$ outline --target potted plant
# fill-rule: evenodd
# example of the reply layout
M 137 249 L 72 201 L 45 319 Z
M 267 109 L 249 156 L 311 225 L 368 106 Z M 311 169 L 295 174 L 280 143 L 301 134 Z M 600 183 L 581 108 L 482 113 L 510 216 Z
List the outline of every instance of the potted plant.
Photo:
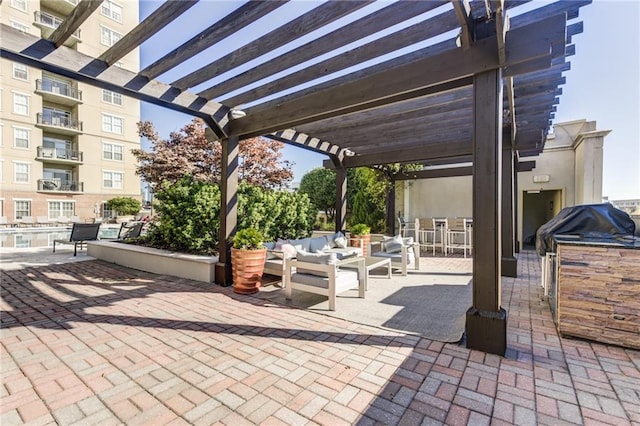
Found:
M 237 232 L 233 238 L 232 242 L 231 255 L 233 286 L 233 292 L 240 294 L 252 294 L 258 292 L 261 285 L 261 281 L 263 273 L 267 250 L 264 244 L 264 238 L 261 232 L 254 228 L 246 228 Z
M 350 227 L 349 231 L 350 233 L 350 245 L 354 247 L 361 247 L 363 252 L 363 256 L 367 256 L 367 248 L 370 243 L 370 236 L 371 228 L 367 225 L 363 223 L 359 223 Z
M 117 217 L 116 222 L 119 223 L 126 222 L 133 219 L 135 215 L 139 213 L 141 209 L 141 202 L 138 200 L 131 197 L 118 197 L 110 199 L 106 203 L 108 208 L 113 211 L 117 213 Z

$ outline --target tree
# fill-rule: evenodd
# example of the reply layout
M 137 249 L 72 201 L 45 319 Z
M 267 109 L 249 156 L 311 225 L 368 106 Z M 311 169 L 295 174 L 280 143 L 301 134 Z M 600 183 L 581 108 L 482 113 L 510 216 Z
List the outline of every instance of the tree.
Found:
M 300 185 L 299 192 L 306 193 L 316 209 L 325 211 L 329 222 L 334 221 L 336 209 L 336 175 L 335 171 L 327 168 L 320 167 L 312 170 L 307 173 L 302 177 Z
M 111 210 L 116 212 L 121 215 L 134 215 L 141 211 L 141 202 L 138 200 L 131 197 L 117 197 L 111 199 L 107 201 L 107 207 Z
M 154 188 L 161 188 L 163 182 L 176 183 L 185 175 L 191 176 L 194 181 L 215 184 L 220 183 L 222 146 L 219 141 L 210 142 L 205 135 L 206 124 L 201 120 L 196 118 L 177 132 L 172 132 L 168 140 L 161 139 L 150 122 L 138 122 L 138 136 L 147 138 L 152 144 L 152 151 L 137 149 L 131 150 L 139 163 L 136 173 Z M 285 146 L 282 142 L 258 137 L 244 140 L 239 142 L 239 179 L 264 188 L 281 188 L 287 186 L 293 178 L 292 163 L 282 159 L 281 149 Z
M 351 207 L 351 215 L 349 222 L 351 225 L 361 223 L 368 225 L 372 232 L 382 232 L 385 228 L 385 203 L 387 187 L 380 177 L 379 171 L 365 167 L 361 167 L 351 170 L 348 176 L 348 201 Z

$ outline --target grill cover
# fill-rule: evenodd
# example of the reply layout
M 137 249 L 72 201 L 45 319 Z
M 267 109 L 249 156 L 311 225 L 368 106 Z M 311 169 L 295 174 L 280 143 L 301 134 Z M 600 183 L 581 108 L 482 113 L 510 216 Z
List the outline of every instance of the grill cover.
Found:
M 558 215 L 540 227 L 536 233 L 536 249 L 539 255 L 543 256 L 548 252 L 554 252 L 553 235 L 570 235 L 582 238 L 609 241 L 616 238 L 633 236 L 635 232 L 635 223 L 627 213 L 614 207 L 611 203 L 580 205 L 563 208 Z

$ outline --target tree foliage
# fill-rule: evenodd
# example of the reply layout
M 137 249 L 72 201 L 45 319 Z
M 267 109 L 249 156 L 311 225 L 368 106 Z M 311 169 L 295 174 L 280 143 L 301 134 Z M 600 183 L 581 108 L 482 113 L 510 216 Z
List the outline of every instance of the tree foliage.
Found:
M 106 202 L 108 209 L 116 212 L 120 215 L 134 215 L 140 212 L 141 208 L 141 202 L 138 200 L 131 197 L 118 197 L 110 199 Z
M 319 210 L 325 211 L 329 222 L 333 222 L 335 218 L 336 208 L 336 199 L 337 195 L 336 186 L 336 174 L 334 170 L 321 167 L 311 170 L 302 177 L 300 185 L 299 192 L 307 194 L 313 205 Z
M 387 188 L 385 184 L 380 178 L 379 172 L 373 169 L 364 167 L 354 169 L 349 175 L 348 184 L 350 197 L 349 201 L 351 208 L 351 215 L 349 221 L 351 225 L 362 223 L 368 225 L 374 233 L 384 231 L 385 227 L 385 204 Z
M 148 139 L 152 145 L 152 151 L 137 149 L 131 151 L 139 163 L 136 173 L 154 188 L 161 188 L 163 182 L 176 183 L 185 175 L 191 176 L 194 181 L 215 184 L 220 182 L 221 171 L 222 146 L 219 141 L 211 142 L 205 136 L 206 125 L 201 119 L 195 119 L 176 132 L 172 132 L 167 140 L 161 139 L 155 130 L 152 123 L 147 121 L 137 123 L 139 136 Z M 283 142 L 258 137 L 239 141 L 239 179 L 264 188 L 281 188 L 287 186 L 293 178 L 292 163 L 282 159 Z

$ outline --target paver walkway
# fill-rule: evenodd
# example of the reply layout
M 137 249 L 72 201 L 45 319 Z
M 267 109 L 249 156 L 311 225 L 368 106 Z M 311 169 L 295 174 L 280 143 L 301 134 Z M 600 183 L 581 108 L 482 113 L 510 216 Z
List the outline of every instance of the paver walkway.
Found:
M 640 352 L 612 346 L 559 338 L 539 284 L 539 262 L 534 252 L 520 252 L 520 279 L 503 279 L 503 304 L 508 310 L 509 349 L 506 358 L 469 350 L 458 344 L 446 344 L 276 304 L 258 298 L 234 295 L 230 289 L 140 272 L 97 261 L 90 261 L 1 271 L 2 299 L 0 422 L 3 426 L 17 424 L 225 424 L 232 425 L 255 424 L 473 424 L 640 424 Z

